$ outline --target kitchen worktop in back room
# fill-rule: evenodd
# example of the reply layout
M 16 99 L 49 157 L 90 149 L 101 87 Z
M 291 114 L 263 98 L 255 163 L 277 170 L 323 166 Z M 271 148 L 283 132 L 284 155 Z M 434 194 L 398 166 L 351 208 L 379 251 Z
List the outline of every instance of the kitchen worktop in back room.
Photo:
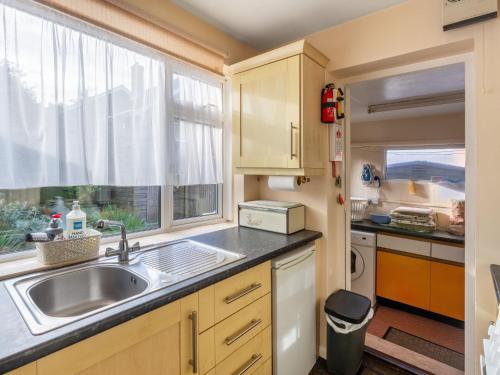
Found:
M 360 222 L 351 222 L 351 229 L 355 230 L 371 232 L 381 232 L 385 233 L 402 235 L 421 238 L 423 239 L 441 241 L 449 242 L 459 244 L 464 244 L 465 241 L 464 236 L 459 236 L 455 235 L 442 231 L 437 230 L 429 233 L 412 231 L 398 228 L 386 225 L 375 224 L 369 220 L 364 220 Z

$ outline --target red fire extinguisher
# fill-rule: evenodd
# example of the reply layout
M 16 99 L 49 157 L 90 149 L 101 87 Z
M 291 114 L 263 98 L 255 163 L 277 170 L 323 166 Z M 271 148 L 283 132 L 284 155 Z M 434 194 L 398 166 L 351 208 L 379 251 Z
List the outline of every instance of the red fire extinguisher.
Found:
M 334 123 L 336 118 L 336 100 L 335 96 L 336 96 L 335 88 L 334 84 L 328 84 L 322 89 L 321 100 L 321 121 L 324 123 Z

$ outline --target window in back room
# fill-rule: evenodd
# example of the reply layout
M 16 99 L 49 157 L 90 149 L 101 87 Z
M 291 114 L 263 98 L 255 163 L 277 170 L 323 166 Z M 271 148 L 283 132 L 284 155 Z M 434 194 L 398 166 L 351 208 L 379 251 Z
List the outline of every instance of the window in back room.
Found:
M 421 148 L 387 149 L 385 153 L 385 178 L 388 180 L 404 180 L 423 181 L 438 182 L 463 185 L 465 182 L 465 148 L 447 148 Z
M 78 200 L 86 213 L 88 226 L 92 226 L 100 218 L 122 221 L 129 232 L 144 232 L 166 228 L 169 222 L 183 223 L 220 217 L 222 202 L 222 106 L 223 84 L 220 78 L 149 48 L 37 4 L 9 2 L 0 6 L 0 98 L 0 251 L 0 255 L 27 250 L 33 247 L 24 241 L 25 233 L 46 229 L 52 213 L 65 214 L 70 211 L 73 200 Z M 116 235 L 116 231 L 108 228 L 103 235 Z

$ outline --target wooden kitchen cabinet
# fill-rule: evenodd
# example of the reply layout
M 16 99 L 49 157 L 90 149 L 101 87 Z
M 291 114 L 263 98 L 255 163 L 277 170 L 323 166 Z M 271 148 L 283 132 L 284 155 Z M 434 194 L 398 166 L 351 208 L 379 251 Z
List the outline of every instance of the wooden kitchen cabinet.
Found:
M 430 302 L 430 311 L 464 321 L 465 281 L 465 272 L 463 266 L 449 264 L 437 262 L 431 262 Z
M 37 361 L 37 375 L 68 375 L 72 374 L 91 375 L 110 375 L 139 374 L 144 375 L 167 374 L 179 374 L 181 369 L 180 356 L 180 350 L 182 346 L 180 334 L 181 330 L 181 301 L 176 301 L 167 305 L 98 334 L 92 337 L 44 357 Z
M 378 249 L 377 254 L 377 265 L 376 288 L 378 296 L 406 304 L 423 309 L 429 310 L 430 304 L 430 297 L 429 293 L 430 287 L 430 283 L 431 261 L 424 259 L 402 255 L 387 251 Z
M 295 43 L 239 63 L 232 66 L 233 108 L 233 133 L 234 165 L 237 173 L 251 174 L 318 175 L 323 173 L 323 165 L 326 155 L 323 145 L 327 135 L 327 127 L 321 124 L 320 118 L 319 101 L 320 93 L 325 81 L 325 69 L 328 59 L 318 51 L 303 41 Z

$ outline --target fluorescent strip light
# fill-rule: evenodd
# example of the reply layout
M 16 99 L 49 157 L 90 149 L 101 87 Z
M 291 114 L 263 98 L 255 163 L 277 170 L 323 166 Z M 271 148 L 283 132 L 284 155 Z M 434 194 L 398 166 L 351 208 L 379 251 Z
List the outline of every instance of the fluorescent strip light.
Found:
M 403 100 L 371 105 L 368 106 L 368 113 L 373 113 L 390 111 L 407 109 L 431 106 L 447 104 L 460 103 L 465 101 L 465 91 L 459 91 L 457 92 L 442 94 L 431 96 L 419 97 Z

